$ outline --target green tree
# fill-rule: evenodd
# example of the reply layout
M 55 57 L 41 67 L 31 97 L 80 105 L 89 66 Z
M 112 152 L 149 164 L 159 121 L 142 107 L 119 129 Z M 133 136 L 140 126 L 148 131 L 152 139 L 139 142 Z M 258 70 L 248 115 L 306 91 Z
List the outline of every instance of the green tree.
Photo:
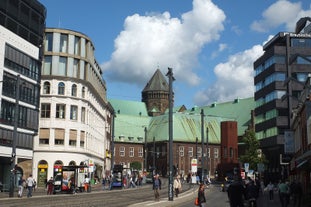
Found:
M 257 170 L 257 164 L 260 163 L 267 163 L 267 161 L 262 153 L 261 154 L 260 148 L 260 144 L 258 140 L 256 139 L 255 132 L 252 130 L 247 130 L 244 136 L 243 137 L 242 141 L 245 145 L 245 154 L 241 155 L 240 157 L 240 161 L 243 163 L 249 163 L 249 169 L 256 170 Z
M 130 168 L 136 170 L 141 170 L 142 168 L 142 164 L 139 162 L 134 162 L 130 163 Z

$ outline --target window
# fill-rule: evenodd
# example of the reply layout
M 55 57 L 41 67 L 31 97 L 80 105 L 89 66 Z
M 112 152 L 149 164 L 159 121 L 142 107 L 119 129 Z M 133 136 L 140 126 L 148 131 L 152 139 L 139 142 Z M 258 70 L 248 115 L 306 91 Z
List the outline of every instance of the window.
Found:
M 179 156 L 182 157 L 184 156 L 184 146 L 179 146 Z
M 63 57 L 59 57 L 58 71 L 57 71 L 56 75 L 58 75 L 65 76 L 66 74 L 67 58 Z
M 219 149 L 218 148 L 214 148 L 214 158 L 219 158 Z
M 77 85 L 75 84 L 72 85 L 71 95 L 75 97 L 77 96 Z
M 85 107 L 82 107 L 81 110 L 81 122 L 84 123 L 85 123 L 85 110 L 86 112 Z
M 82 98 L 85 98 L 85 87 L 83 85 L 82 90 Z
M 188 147 L 188 155 L 189 157 L 193 157 L 193 147 Z
M 51 75 L 52 63 L 52 56 L 46 56 L 44 57 L 44 61 L 43 74 L 41 75 Z
M 41 118 L 50 118 L 50 111 L 51 113 L 50 107 L 51 107 L 50 103 L 42 103 L 41 106 Z
M 76 146 L 77 140 L 76 142 L 77 138 L 77 130 L 72 130 L 71 128 L 69 135 L 69 145 L 72 146 Z
M 80 147 L 83 148 L 84 148 L 84 146 L 85 140 L 84 142 L 85 138 L 85 131 L 81 131 L 80 134 Z
M 134 147 L 130 147 L 129 150 L 129 157 L 134 157 Z
M 143 148 L 142 147 L 138 149 L 138 157 L 143 157 Z
M 208 150 L 208 158 L 210 158 L 210 148 L 206 149 Z
M 65 53 L 67 52 L 67 42 L 68 36 L 65 34 L 61 34 L 60 39 L 60 52 Z
M 55 145 L 64 145 L 65 131 L 64 129 L 55 129 L 54 134 L 55 132 Z
M 45 128 L 40 128 L 39 131 L 39 144 L 49 144 L 50 130 L 51 129 Z
M 80 37 L 75 37 L 74 42 L 74 53 L 75 55 L 79 55 L 80 53 Z
M 47 82 L 44 82 L 43 90 L 43 94 L 50 94 L 50 82 L 46 81 Z
M 45 51 L 52 51 L 53 43 L 53 33 L 45 33 Z
M 72 105 L 70 111 L 70 119 L 73 120 L 77 120 L 78 107 L 74 105 Z
M 198 149 L 197 154 L 198 157 L 201 157 L 202 155 L 202 148 L 200 147 L 196 148 Z
M 56 118 L 65 119 L 65 109 L 66 105 L 64 104 L 57 104 L 56 107 Z
M 224 147 L 224 154 L 223 152 L 224 158 L 227 158 L 228 154 L 227 149 L 227 147 Z
M 119 153 L 120 157 L 124 157 L 125 155 L 125 147 L 122 146 L 118 149 L 120 149 Z
M 65 84 L 62 82 L 61 81 L 58 85 L 58 95 L 64 95 L 65 93 Z
M 230 158 L 233 158 L 233 148 L 231 146 L 229 149 L 229 154 Z

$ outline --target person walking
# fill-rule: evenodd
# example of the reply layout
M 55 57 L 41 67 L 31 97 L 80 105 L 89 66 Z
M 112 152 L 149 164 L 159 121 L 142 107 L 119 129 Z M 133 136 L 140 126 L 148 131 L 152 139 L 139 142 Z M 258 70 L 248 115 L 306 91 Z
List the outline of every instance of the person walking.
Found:
M 241 180 L 241 178 L 235 178 L 234 182 L 230 184 L 227 191 L 228 191 L 228 195 L 230 203 L 230 207 L 244 207 L 244 204 L 243 197 L 245 197 L 245 191 L 246 191 L 244 186 Z
M 178 197 L 178 195 L 181 191 L 182 187 L 180 179 L 180 176 L 179 175 L 175 177 L 173 185 L 175 192 L 175 196 Z
M 26 186 L 26 182 L 24 178 L 25 177 L 20 177 L 19 181 L 18 182 L 18 186 L 19 190 L 18 193 L 18 197 L 22 198 L 23 194 L 23 190 Z
M 302 184 L 300 182 L 296 181 L 294 181 L 292 187 L 291 185 L 291 190 L 293 198 L 293 206 L 296 207 L 296 206 L 299 207 L 301 206 L 302 195 L 303 191 L 302 188 Z
M 33 189 L 35 182 L 35 181 L 32 176 L 32 175 L 31 173 L 27 179 L 26 184 L 27 182 L 27 190 L 28 188 L 27 198 L 33 197 L 32 196 Z
M 289 187 L 288 184 L 285 183 L 285 180 L 282 180 L 278 187 L 279 191 L 279 193 L 281 204 L 282 207 L 287 207 L 289 203 L 288 202 Z
M 274 184 L 270 181 L 271 182 L 267 185 L 267 189 L 269 193 L 269 200 L 272 201 L 274 200 Z
M 205 194 L 204 190 L 205 192 L 205 187 L 203 183 L 202 182 L 199 186 L 198 194 L 199 206 L 202 207 L 206 207 L 206 199 Z
M 251 181 L 247 184 L 246 191 L 246 196 L 248 200 L 249 204 L 249 206 L 257 207 L 257 199 L 259 195 L 259 186 L 255 185 L 255 182 L 253 180 L 249 180 Z
M 47 195 L 52 195 L 53 191 L 54 183 L 53 177 L 49 177 L 51 178 L 47 181 Z
M 153 184 L 153 188 L 155 197 L 155 201 L 159 201 L 160 193 L 159 195 L 159 190 L 161 190 L 161 179 L 159 178 L 159 174 L 156 174 L 154 177 Z

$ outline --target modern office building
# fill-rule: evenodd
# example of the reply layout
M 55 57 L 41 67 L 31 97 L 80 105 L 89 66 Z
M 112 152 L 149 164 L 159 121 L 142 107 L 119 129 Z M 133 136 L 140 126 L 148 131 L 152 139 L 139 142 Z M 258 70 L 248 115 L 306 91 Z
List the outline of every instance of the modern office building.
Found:
M 106 171 L 110 171 L 111 164 L 109 155 L 111 136 L 111 115 L 113 110 L 108 103 L 106 95 L 107 88 L 102 76 L 102 71 L 94 56 L 95 47 L 89 37 L 79 32 L 64 29 L 50 28 L 46 28 L 44 42 L 44 57 L 41 75 L 41 87 L 39 132 L 34 143 L 33 175 L 38 182 L 38 186 L 44 186 L 46 179 L 57 174 L 61 170 L 61 166 L 88 164 L 88 170 L 89 176 L 100 178 Z
M 293 143 L 288 145 L 283 145 L 288 139 L 292 139 L 291 132 L 292 114 L 292 110 L 299 106 L 298 98 L 303 88 L 304 83 L 311 72 L 310 58 L 311 56 L 311 35 L 307 33 L 280 32 L 264 45 L 264 54 L 254 62 L 254 67 L 255 73 L 254 82 L 256 87 L 255 94 L 256 107 L 255 109 L 256 125 L 255 123 L 256 137 L 260 140 L 263 153 L 269 161 L 266 166 L 265 179 L 277 181 L 281 178 L 287 178 L 289 174 L 288 163 L 293 152 Z
M 40 90 L 41 58 L 41 49 L 45 25 L 46 11 L 45 7 L 36 0 L 0 0 L 0 96 L 1 100 L 0 104 L 0 180 L 4 186 L 4 190 L 10 189 L 10 197 L 14 192 L 14 186 L 17 186 L 18 179 L 23 175 L 29 175 L 32 169 L 33 147 L 33 140 L 38 131 L 38 122 Z

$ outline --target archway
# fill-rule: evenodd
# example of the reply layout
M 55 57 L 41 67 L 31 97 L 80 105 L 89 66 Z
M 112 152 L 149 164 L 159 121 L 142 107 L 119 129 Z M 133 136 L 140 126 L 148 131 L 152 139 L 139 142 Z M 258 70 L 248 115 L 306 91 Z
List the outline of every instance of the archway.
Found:
M 46 160 L 40 160 L 38 164 L 38 169 L 37 186 L 40 187 L 44 187 L 46 184 L 47 180 L 47 176 L 48 164 Z

